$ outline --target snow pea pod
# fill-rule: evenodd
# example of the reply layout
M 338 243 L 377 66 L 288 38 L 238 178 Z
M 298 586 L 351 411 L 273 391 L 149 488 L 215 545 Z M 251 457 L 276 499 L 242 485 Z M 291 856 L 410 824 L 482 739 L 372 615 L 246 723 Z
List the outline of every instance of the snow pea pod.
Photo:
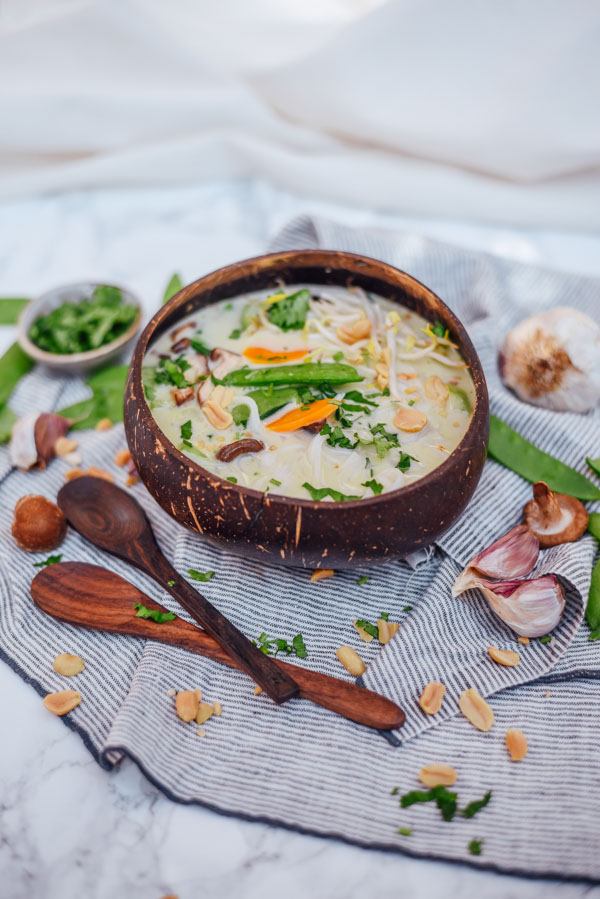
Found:
M 532 483 L 543 481 L 547 483 L 551 490 L 585 500 L 600 500 L 600 489 L 584 476 L 569 466 L 545 452 L 527 440 L 503 421 L 492 414 L 490 418 L 489 456 Z
M 0 325 L 11 325 L 17 323 L 20 313 L 30 300 L 23 298 L 0 298 Z
M 586 619 L 591 631 L 589 640 L 594 641 L 600 639 L 600 559 L 594 567 L 592 574 L 586 610 Z
M 301 385 L 328 383 L 335 384 L 362 381 L 363 377 L 352 366 L 341 363 L 306 363 L 293 365 L 281 365 L 263 368 L 244 368 L 231 371 L 220 380 L 213 378 L 216 383 L 233 386 Z
M 586 456 L 586 461 L 589 467 L 600 477 L 600 458 L 592 459 Z
M 600 542 L 600 513 L 591 513 L 589 516 L 588 531 Z

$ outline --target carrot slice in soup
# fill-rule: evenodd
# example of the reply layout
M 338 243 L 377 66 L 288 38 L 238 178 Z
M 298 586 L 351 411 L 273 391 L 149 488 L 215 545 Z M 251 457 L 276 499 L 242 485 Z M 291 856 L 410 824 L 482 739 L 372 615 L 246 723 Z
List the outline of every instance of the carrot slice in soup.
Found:
M 337 409 L 337 404 L 327 399 L 320 399 L 309 404 L 290 411 L 275 421 L 265 426 L 270 430 L 278 432 L 287 432 L 296 430 L 324 419 Z
M 293 361 L 302 358 L 308 354 L 309 350 L 305 349 L 278 352 L 259 347 L 248 347 L 243 351 L 243 355 L 250 361 L 257 364 L 269 363 L 270 364 L 279 364 Z

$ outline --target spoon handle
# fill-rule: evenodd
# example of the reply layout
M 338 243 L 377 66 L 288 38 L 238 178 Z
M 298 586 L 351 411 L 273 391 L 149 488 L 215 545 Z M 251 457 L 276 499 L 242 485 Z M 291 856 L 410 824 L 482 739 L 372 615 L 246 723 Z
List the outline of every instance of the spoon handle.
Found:
M 298 694 L 298 685 L 286 670 L 274 665 L 272 659 L 263 653 L 227 618 L 215 607 L 183 579 L 155 544 L 156 549 L 148 558 L 148 545 L 146 541 L 143 550 L 145 556 L 143 566 L 139 566 L 174 597 L 221 647 L 236 662 L 237 666 L 250 675 L 276 703 L 283 703 Z M 135 565 L 139 555 L 137 551 L 129 557 Z

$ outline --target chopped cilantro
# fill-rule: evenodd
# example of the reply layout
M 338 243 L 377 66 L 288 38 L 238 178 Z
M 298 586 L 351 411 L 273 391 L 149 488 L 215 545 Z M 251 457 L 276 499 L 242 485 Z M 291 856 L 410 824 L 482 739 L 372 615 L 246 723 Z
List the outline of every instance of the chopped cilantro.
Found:
M 551 642 L 552 638 L 549 634 L 544 636 L 540 638 L 540 643 L 542 644 L 546 644 Z
M 302 634 L 295 635 L 290 643 L 284 639 L 280 638 L 271 638 L 267 633 L 262 632 L 257 639 L 252 641 L 253 645 L 257 646 L 265 655 L 276 655 L 280 652 L 285 652 L 286 655 L 295 655 L 300 658 L 307 658 L 307 651 Z
M 482 799 L 473 801 L 466 806 L 460 813 L 463 817 L 470 818 L 474 817 L 478 813 L 480 809 L 484 808 L 489 802 L 492 794 L 491 790 L 486 793 Z
M 238 482 L 237 478 L 233 477 L 234 476 L 230 476 L 226 478 L 226 480 L 232 483 L 237 484 Z
M 419 461 L 414 457 L 402 451 L 401 451 L 399 460 L 396 466 L 399 470 L 403 472 L 407 471 L 410 467 L 412 461 Z
M 135 601 L 134 606 L 136 610 L 136 617 L 153 620 L 158 623 L 174 620 L 176 616 L 171 612 L 162 612 L 157 609 L 151 609 L 144 605 Z
M 389 613 L 387 612 L 381 612 L 380 614 L 380 618 L 385 621 L 389 621 Z
M 427 791 L 415 790 L 403 795 L 400 802 L 402 808 L 408 807 L 416 803 L 435 801 L 444 821 L 451 821 L 456 813 L 457 807 L 457 794 L 448 790 L 445 786 L 439 785 Z
M 346 495 L 330 487 L 316 488 L 311 485 L 306 481 L 302 486 L 310 493 L 311 497 L 314 501 L 320 501 L 328 497 L 337 502 L 348 501 L 360 499 L 360 497 L 355 495 Z
M 369 405 L 374 407 L 378 407 L 378 403 L 373 401 L 368 397 L 362 394 L 356 390 L 352 390 L 344 393 L 344 400 L 350 400 L 363 405 Z
M 197 334 L 196 336 L 190 340 L 190 344 L 193 349 L 197 352 L 203 355 L 208 356 L 212 352 L 199 338 Z
M 309 306 L 310 298 L 309 290 L 303 289 L 295 293 L 283 297 L 270 305 L 267 312 L 267 315 L 270 321 L 282 330 L 299 330 L 304 326 Z
M 378 627 L 365 620 L 361 619 L 357 619 L 355 623 L 357 627 L 359 627 L 375 639 L 379 639 L 379 631 Z
M 431 327 L 431 330 L 434 335 L 438 337 L 444 337 L 446 330 L 442 322 L 437 319 Z
M 175 585 L 175 581 L 173 580 L 169 580 L 168 582 L 167 580 L 167 585 L 171 587 Z
M 392 789 L 390 794 L 393 795 L 397 795 L 399 791 L 399 786 L 398 788 L 397 786 Z
M 483 839 L 474 839 L 469 842 L 468 847 L 469 852 L 474 855 L 480 855 L 482 847 Z
M 408 401 L 408 406 L 411 407 L 415 404 L 415 400 L 413 399 L 412 399 Z
M 344 357 L 344 353 L 341 351 L 337 351 L 333 356 L 333 359 L 335 362 L 339 362 L 343 361 Z
M 189 441 L 191 437 L 192 433 L 192 423 L 190 419 L 180 426 L 180 431 L 181 439 L 185 441 Z
M 378 424 L 370 427 L 372 437 L 370 440 L 362 439 L 359 442 L 364 445 L 374 445 L 378 458 L 384 458 L 391 449 L 399 446 L 398 436 L 393 433 L 385 431 L 385 427 L 383 423 Z
M 326 435 L 327 437 L 326 443 L 331 446 L 338 446 L 343 448 L 354 449 L 359 441 L 352 442 L 344 433 L 341 427 L 337 425 L 332 428 L 328 423 L 325 423 L 320 432 L 321 435 Z
M 374 479 L 362 483 L 362 486 L 369 487 L 375 495 L 381 494 L 383 490 L 383 485 Z
M 215 575 L 215 571 L 201 572 L 194 569 L 188 569 L 188 574 L 192 580 L 203 582 L 207 582 Z
M 229 302 L 225 304 L 224 309 L 228 311 L 232 310 L 233 309 L 233 305 L 232 302 Z
M 250 410 L 248 406 L 244 404 L 242 404 L 234 407 L 231 412 L 234 423 L 243 427 L 245 427 L 249 419 L 250 415 Z
M 235 328 L 237 329 L 233 329 L 229 335 L 229 338 L 234 340 L 239 339 L 242 333 L 241 329 L 239 328 Z
M 406 836 L 410 836 L 412 834 L 412 830 L 411 828 L 403 827 L 399 827 L 396 832 L 400 835 Z
M 190 385 L 183 373 L 191 366 L 181 356 L 178 360 L 164 359 L 161 360 L 155 372 L 155 381 L 158 383 L 170 383 L 179 388 Z
M 403 607 L 403 611 L 405 612 L 409 612 L 412 611 L 413 607 L 412 605 L 407 605 Z
M 369 579 L 368 576 L 362 576 L 357 579 L 356 584 L 360 586 L 365 584 Z
M 275 486 L 281 486 L 281 484 L 282 482 L 274 478 L 271 478 L 269 482 Z
M 46 567 L 53 564 L 60 562 L 62 558 L 62 553 L 57 555 L 50 555 L 46 560 L 36 563 L 34 563 L 34 567 L 40 567 L 38 568 Z

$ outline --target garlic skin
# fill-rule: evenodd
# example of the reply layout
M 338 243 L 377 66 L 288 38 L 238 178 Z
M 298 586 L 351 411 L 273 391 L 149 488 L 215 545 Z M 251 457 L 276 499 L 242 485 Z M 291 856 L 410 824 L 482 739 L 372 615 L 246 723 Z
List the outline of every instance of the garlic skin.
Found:
M 600 325 L 588 316 L 570 307 L 560 307 L 550 311 L 534 315 L 524 320 L 507 335 L 499 356 L 500 373 L 505 384 L 513 390 L 519 398 L 532 404 L 557 411 L 587 412 L 600 402 Z
M 546 635 L 556 627 L 564 611 L 565 599 L 563 588 L 555 575 L 547 575 L 528 580 L 513 580 L 500 582 L 474 578 L 470 586 L 482 590 L 493 611 L 513 630 L 519 635 L 532 638 Z
M 540 545 L 537 538 L 526 525 L 522 524 L 514 527 L 487 548 L 483 550 L 472 559 L 456 580 L 452 589 L 452 595 L 457 596 L 466 590 L 471 589 L 481 575 L 501 579 L 521 577 L 531 572 L 538 558 Z
M 24 470 L 28 470 L 36 464 L 38 457 L 38 452 L 35 439 L 35 425 L 40 413 L 36 412 L 26 414 L 14 424 L 12 431 L 9 449 L 10 457 L 12 465 Z

